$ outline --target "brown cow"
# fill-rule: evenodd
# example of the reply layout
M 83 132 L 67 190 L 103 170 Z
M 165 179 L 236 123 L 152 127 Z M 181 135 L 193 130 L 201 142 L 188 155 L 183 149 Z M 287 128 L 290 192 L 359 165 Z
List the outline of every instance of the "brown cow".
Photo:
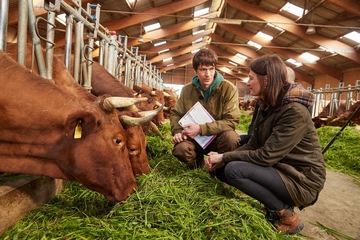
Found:
M 89 189 L 102 193 L 110 201 L 124 201 L 136 186 L 136 181 L 132 171 L 127 148 L 125 132 L 119 121 L 117 113 L 113 110 L 104 108 L 105 99 L 98 99 L 94 103 L 75 96 L 59 88 L 48 80 L 38 76 L 16 62 L 6 54 L 0 51 L 0 83 L 2 87 L 0 98 L 0 172 L 41 175 L 79 182 Z
M 148 164 L 148 159 L 147 155 L 144 156 L 146 149 L 144 145 L 146 146 L 146 140 L 144 134 L 138 132 L 138 128 L 134 123 L 126 125 L 122 120 L 125 129 L 126 135 L 126 146 L 127 146 L 131 164 L 134 175 L 137 176 L 150 173 L 150 168 Z M 57 57 L 54 57 L 53 79 L 56 85 L 62 89 L 74 95 L 90 101 L 92 102 L 96 100 L 95 96 L 76 83 L 74 79 L 66 68 L 61 59 Z M 17 44 L 7 44 L 7 51 L 10 52 L 12 57 L 16 57 L 16 52 Z M 31 62 L 31 58 L 30 54 L 31 46 L 29 43 L 27 46 L 27 51 L 28 55 L 26 59 L 27 61 L 27 66 L 30 66 Z M 135 115 L 129 112 L 118 112 L 119 118 L 121 121 L 124 117 L 124 114 L 127 114 L 133 117 L 139 117 L 139 114 Z M 148 118 L 141 118 L 139 124 L 144 122 Z M 37 68 L 35 68 L 33 72 L 37 72 Z
M 143 83 L 141 87 L 136 85 L 133 86 L 133 89 L 138 93 L 142 95 L 145 94 L 147 94 L 154 97 L 155 100 L 162 105 L 166 104 L 165 103 L 165 99 L 163 91 L 153 88 L 148 86 Z M 152 121 L 157 125 L 161 125 L 165 122 L 163 110 L 161 110 L 153 119 Z
M 94 95 L 99 96 L 103 94 L 109 94 L 113 96 L 130 97 L 143 97 L 147 98 L 147 101 L 140 102 L 137 106 L 142 111 L 152 111 L 150 112 L 159 111 L 153 119 L 156 121 L 158 115 L 161 114 L 163 107 L 160 103 L 155 100 L 154 96 L 151 95 L 151 93 L 143 91 L 139 93 L 130 88 L 119 81 L 102 66 L 99 63 L 95 62 L 92 65 L 92 74 L 91 83 L 92 87 L 91 91 Z M 147 123 L 141 125 L 144 133 L 148 134 L 151 130 L 162 138 L 164 138 L 159 130 L 155 124 L 151 120 Z M 135 133 L 132 135 L 136 135 Z
M 171 88 L 164 88 L 164 90 L 165 106 L 163 110 L 164 112 L 164 117 L 165 119 L 169 119 L 170 117 L 170 110 L 175 107 L 175 105 L 177 101 L 177 97 L 175 94 L 176 90 L 175 90 Z

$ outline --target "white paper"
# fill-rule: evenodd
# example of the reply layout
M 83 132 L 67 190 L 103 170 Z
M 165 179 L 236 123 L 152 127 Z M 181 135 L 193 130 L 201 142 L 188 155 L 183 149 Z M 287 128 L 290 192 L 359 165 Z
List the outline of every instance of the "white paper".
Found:
M 197 102 L 179 121 L 180 126 L 181 125 L 190 124 L 190 123 L 195 124 L 203 124 L 214 121 L 213 117 L 209 114 L 207 110 L 199 103 L 201 102 Z M 197 135 L 194 139 L 204 150 L 216 136 L 216 135 L 209 136 L 205 136 Z

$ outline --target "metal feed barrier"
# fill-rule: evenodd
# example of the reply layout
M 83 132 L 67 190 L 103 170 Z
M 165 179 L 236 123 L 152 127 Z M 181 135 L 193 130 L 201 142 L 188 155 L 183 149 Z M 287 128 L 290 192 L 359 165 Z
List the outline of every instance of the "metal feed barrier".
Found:
M 99 59 L 99 63 L 106 68 L 108 72 L 115 76 L 119 80 L 132 89 L 134 84 L 139 86 L 143 83 L 147 85 L 163 91 L 163 80 L 158 69 L 146 60 L 146 55 L 138 55 L 138 47 L 127 47 L 128 36 L 116 36 L 116 33 L 104 27 L 100 23 L 100 5 L 87 3 L 87 9 L 81 8 L 81 0 L 69 0 L 71 5 L 62 0 L 45 0 L 43 8 L 48 12 L 47 19 L 40 17 L 35 17 L 32 0 L 19 0 L 18 39 L 18 54 L 17 59 L 20 64 L 25 65 L 27 36 L 27 26 L 29 23 L 29 30 L 31 34 L 33 46 L 33 52 L 36 58 L 40 75 L 51 80 L 52 78 L 52 69 L 55 44 L 55 19 L 62 10 L 66 15 L 66 22 L 65 45 L 64 56 L 65 56 L 64 65 L 70 70 L 73 63 L 73 70 L 72 74 L 78 83 L 82 80 L 83 87 L 89 91 L 91 90 L 91 76 L 94 53 L 96 53 Z M 9 4 L 9 0 L 1 0 L 0 19 L 0 49 L 6 52 L 6 46 Z M 39 22 L 45 22 L 47 27 L 47 32 L 46 36 L 40 36 L 38 25 Z M 46 49 L 45 60 L 42 53 L 41 40 L 46 42 Z M 72 50 L 73 31 L 75 34 L 74 50 Z M 71 64 L 72 52 L 74 60 Z M 98 50 L 94 47 L 98 44 Z M 84 37 L 84 32 L 86 35 L 86 40 Z M 76 31 L 73 30 L 74 26 Z
M 345 104 L 345 110 L 348 110 L 355 102 L 359 101 L 360 85 L 360 80 L 356 80 L 355 85 L 353 86 L 349 84 L 345 89 L 344 83 L 340 81 L 338 88 L 330 88 L 330 84 L 326 84 L 324 89 L 320 88 L 319 90 L 315 90 L 310 88 L 307 89 L 315 94 L 315 101 L 311 113 L 313 117 L 317 116 L 328 104 L 329 106 L 329 116 L 331 116 L 339 109 L 341 104 Z

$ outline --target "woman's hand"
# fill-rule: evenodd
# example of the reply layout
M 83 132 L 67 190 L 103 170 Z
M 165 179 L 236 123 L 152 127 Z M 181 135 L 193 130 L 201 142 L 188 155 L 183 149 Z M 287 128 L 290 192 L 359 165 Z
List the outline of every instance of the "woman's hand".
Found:
M 222 167 L 224 164 L 222 160 L 223 154 L 219 154 L 216 152 L 211 152 L 208 154 L 208 158 L 206 159 L 205 166 L 211 171 L 218 168 Z

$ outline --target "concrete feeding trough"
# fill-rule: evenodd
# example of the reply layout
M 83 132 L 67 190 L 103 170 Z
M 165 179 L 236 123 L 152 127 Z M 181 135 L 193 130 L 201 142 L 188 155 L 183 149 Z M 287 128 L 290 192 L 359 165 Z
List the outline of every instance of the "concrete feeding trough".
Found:
M 6 229 L 14 225 L 19 220 L 27 215 L 29 211 L 43 205 L 52 199 L 57 194 L 61 193 L 66 185 L 66 180 L 55 179 L 39 176 L 28 176 L 15 180 L 10 180 L 6 178 L 0 178 L 0 235 L 3 234 Z

